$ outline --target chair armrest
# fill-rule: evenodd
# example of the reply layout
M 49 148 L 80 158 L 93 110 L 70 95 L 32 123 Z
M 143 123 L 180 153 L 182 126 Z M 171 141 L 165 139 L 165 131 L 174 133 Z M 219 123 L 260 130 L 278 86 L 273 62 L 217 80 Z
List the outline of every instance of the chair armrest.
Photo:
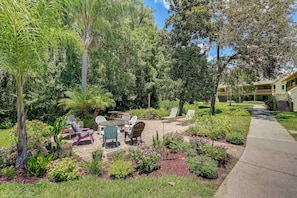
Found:
M 90 128 L 81 128 L 82 131 L 86 131 L 90 130 Z

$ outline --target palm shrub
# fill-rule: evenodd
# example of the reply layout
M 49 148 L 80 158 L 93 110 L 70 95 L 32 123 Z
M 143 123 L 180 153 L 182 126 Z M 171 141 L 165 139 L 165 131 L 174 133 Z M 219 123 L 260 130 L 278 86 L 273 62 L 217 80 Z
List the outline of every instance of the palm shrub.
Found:
M 205 156 L 197 156 L 188 159 L 189 169 L 189 170 L 195 174 L 195 175 L 204 177 L 210 179 L 214 179 L 218 177 L 218 171 L 217 162 L 209 157 Z

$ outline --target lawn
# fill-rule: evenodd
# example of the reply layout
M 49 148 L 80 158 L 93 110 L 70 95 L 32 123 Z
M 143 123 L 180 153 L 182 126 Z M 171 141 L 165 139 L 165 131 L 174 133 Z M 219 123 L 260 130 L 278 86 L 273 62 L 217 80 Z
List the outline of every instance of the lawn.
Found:
M 163 176 L 159 178 L 141 178 L 122 180 L 109 180 L 99 179 L 96 177 L 88 176 L 79 180 L 59 183 L 51 183 L 47 181 L 43 181 L 33 185 L 16 183 L 8 183 L 0 185 L 0 191 L 1 197 L 17 198 L 18 197 L 42 197 L 46 198 L 65 197 L 87 197 L 91 198 L 94 197 L 111 198 L 116 197 L 129 198 L 150 197 L 159 198 L 193 197 L 213 197 L 216 189 L 216 186 L 210 182 L 204 182 L 200 181 L 195 177 L 189 178 L 170 176 Z M 169 182 L 175 182 L 174 186 L 170 186 Z
M 297 131 L 297 112 L 272 112 L 272 113 L 278 122 L 287 129 L 290 130 Z
M 9 139 L 10 137 L 9 135 L 10 129 L 4 129 L 0 130 L 0 148 L 3 147 L 7 147 L 9 143 Z

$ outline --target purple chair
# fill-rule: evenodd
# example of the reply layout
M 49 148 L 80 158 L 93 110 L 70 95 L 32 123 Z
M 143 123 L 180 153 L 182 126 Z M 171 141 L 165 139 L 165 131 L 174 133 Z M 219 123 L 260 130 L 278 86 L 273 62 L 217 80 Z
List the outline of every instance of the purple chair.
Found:
M 76 142 L 76 145 L 78 145 L 81 140 L 86 138 L 89 137 L 91 141 L 91 143 L 94 143 L 94 140 L 93 135 L 94 131 L 92 129 L 88 128 L 79 128 L 77 124 L 75 123 L 77 122 L 71 122 L 71 127 L 76 135 L 78 136 L 78 138 Z

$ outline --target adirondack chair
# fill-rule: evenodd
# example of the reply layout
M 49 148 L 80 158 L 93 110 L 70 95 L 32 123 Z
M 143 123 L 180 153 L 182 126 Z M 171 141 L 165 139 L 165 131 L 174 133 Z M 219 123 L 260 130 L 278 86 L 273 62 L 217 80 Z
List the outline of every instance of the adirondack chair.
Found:
M 132 146 L 133 144 L 133 139 L 136 139 L 136 141 L 139 136 L 141 141 L 142 141 L 141 136 L 145 126 L 145 123 L 141 121 L 139 122 L 138 122 L 132 127 L 131 131 L 125 131 L 125 143 L 126 141 L 126 137 L 128 136 L 130 138 L 131 142 Z
M 160 119 L 169 121 L 175 119 L 177 115 L 178 108 L 177 107 L 173 107 L 171 110 L 170 115 L 168 116 L 163 117 Z
M 181 124 L 187 122 L 187 121 L 191 121 L 193 118 L 195 114 L 195 110 L 193 109 L 189 109 L 185 117 L 183 118 L 177 119 L 176 122 L 177 120 L 177 124 Z
M 131 131 L 132 127 L 136 124 L 137 120 L 137 116 L 133 116 L 129 121 L 129 123 L 127 124 L 125 124 L 124 129 L 124 131 Z
M 101 132 L 103 140 L 103 142 L 102 146 L 105 147 L 106 147 L 106 141 L 109 139 L 115 139 L 116 141 L 116 147 L 120 146 L 119 145 L 118 138 L 119 129 L 115 126 L 108 126 L 104 129 L 105 130 Z
M 77 135 L 78 138 L 76 142 L 76 145 L 78 145 L 81 140 L 89 137 L 91 141 L 91 143 L 94 143 L 94 140 L 93 135 L 94 131 L 92 129 L 88 128 L 79 128 L 79 127 L 75 121 L 70 123 L 71 127 L 76 135 Z

